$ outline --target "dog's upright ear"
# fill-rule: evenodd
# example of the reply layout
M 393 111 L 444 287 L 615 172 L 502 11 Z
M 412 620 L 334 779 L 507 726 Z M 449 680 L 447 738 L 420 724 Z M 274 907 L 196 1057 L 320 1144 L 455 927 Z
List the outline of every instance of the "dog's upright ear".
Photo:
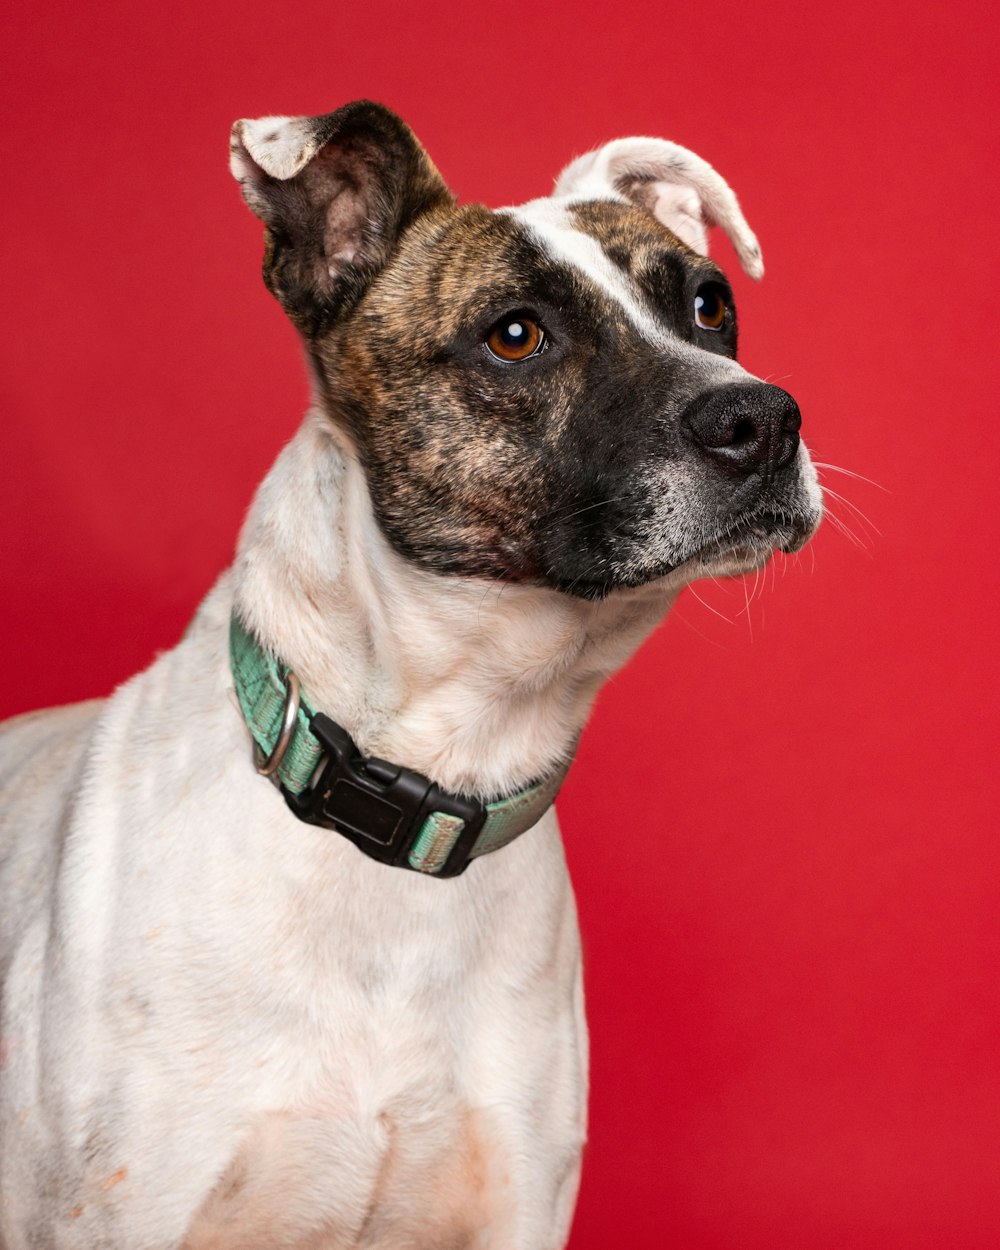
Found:
M 692 152 L 667 140 L 643 137 L 619 139 L 574 160 L 561 172 L 552 195 L 577 199 L 622 198 L 648 210 L 684 242 L 700 254 L 708 255 L 708 227 L 719 225 L 729 237 L 747 274 L 757 280 L 764 274 L 759 244 L 743 215 L 733 190 L 709 164 Z
M 367 101 L 357 101 L 321 117 L 271 117 L 237 121 L 232 128 L 230 166 L 251 209 L 266 225 L 265 283 L 300 330 L 309 336 L 318 333 L 360 296 L 390 255 L 401 233 L 424 212 L 453 202 L 447 186 L 408 126 L 386 107 Z

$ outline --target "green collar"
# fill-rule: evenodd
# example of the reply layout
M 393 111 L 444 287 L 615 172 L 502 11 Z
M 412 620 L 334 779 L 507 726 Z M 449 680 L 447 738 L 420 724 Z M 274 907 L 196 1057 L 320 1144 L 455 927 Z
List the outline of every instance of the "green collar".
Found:
M 246 630 L 234 612 L 230 629 L 230 657 L 237 697 L 256 747 L 258 771 L 275 779 L 292 811 L 300 820 L 339 832 L 377 861 L 439 877 L 457 876 L 477 856 L 499 849 L 535 825 L 554 800 L 572 761 L 518 793 L 488 803 L 449 793 L 419 773 L 374 758 L 363 758 L 347 732 L 324 715 L 313 711 L 301 691 L 298 679 Z

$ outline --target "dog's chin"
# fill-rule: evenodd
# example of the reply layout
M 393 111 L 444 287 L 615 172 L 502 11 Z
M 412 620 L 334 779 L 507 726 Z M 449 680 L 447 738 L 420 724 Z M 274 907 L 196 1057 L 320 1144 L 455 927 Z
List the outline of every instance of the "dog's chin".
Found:
M 763 514 L 744 520 L 711 539 L 688 557 L 675 571 L 685 573 L 687 581 L 703 576 L 738 576 L 761 569 L 777 551 L 790 556 L 801 550 L 814 534 L 819 523 L 819 517 L 787 518 Z
M 701 545 L 671 561 L 629 562 L 620 569 L 609 570 L 606 576 L 551 576 L 547 579 L 554 588 L 574 597 L 593 601 L 658 587 L 672 589 L 705 576 L 739 576 L 763 568 L 775 553 L 793 554 L 802 549 L 811 538 L 819 524 L 819 517 L 786 518 L 768 514 L 760 514 L 738 522 L 705 541 Z

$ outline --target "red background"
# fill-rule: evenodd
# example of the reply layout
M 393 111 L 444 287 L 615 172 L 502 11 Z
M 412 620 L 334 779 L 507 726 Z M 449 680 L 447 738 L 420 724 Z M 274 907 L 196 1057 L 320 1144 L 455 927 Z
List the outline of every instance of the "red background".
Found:
M 8 16 L 3 96 L 3 574 L 3 712 L 104 693 L 173 642 L 230 552 L 248 498 L 302 412 L 307 392 L 294 334 L 259 281 L 260 233 L 225 169 L 230 121 L 271 112 L 321 113 L 362 94 L 386 101 L 410 121 L 460 195 L 500 205 L 543 193 L 569 157 L 622 133 L 664 134 L 708 157 L 735 186 L 762 241 L 769 274 L 759 289 L 735 273 L 746 364 L 796 394 L 815 456 L 875 479 L 883 489 L 829 472 L 825 481 L 851 501 L 831 508 L 862 545 L 826 525 L 811 549 L 766 584 L 748 611 L 742 585 L 698 589 L 720 619 L 688 593 L 668 623 L 602 697 L 560 807 L 586 935 L 593 1054 L 592 1134 L 572 1250 L 676 1246 L 688 1250 L 970 1250 L 1000 1245 L 1000 937 L 995 769 L 994 498 L 998 438 L 991 358 L 996 344 L 995 149 L 988 152 L 986 5 L 841 2 L 833 12 L 797 4 L 615 5 L 265 4 L 82 5 L 61 0 Z

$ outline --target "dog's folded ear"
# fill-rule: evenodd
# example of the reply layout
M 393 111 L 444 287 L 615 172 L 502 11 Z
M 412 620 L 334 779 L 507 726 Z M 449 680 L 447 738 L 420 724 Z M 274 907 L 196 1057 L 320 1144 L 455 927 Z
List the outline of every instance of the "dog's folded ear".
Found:
M 307 335 L 317 334 L 356 299 L 389 257 L 401 233 L 426 211 L 453 202 L 447 186 L 409 128 L 385 106 L 360 100 L 321 117 L 271 117 L 237 121 L 232 128 L 230 166 L 250 207 L 267 226 L 264 280 L 296 325 Z
M 571 162 L 560 175 L 552 195 L 580 200 L 607 198 L 624 199 L 648 210 L 686 244 L 702 255 L 708 255 L 708 228 L 715 224 L 728 235 L 747 274 L 757 280 L 764 274 L 759 243 L 745 219 L 732 189 L 709 164 L 692 152 L 669 141 L 654 138 L 634 137 L 616 140 Z

